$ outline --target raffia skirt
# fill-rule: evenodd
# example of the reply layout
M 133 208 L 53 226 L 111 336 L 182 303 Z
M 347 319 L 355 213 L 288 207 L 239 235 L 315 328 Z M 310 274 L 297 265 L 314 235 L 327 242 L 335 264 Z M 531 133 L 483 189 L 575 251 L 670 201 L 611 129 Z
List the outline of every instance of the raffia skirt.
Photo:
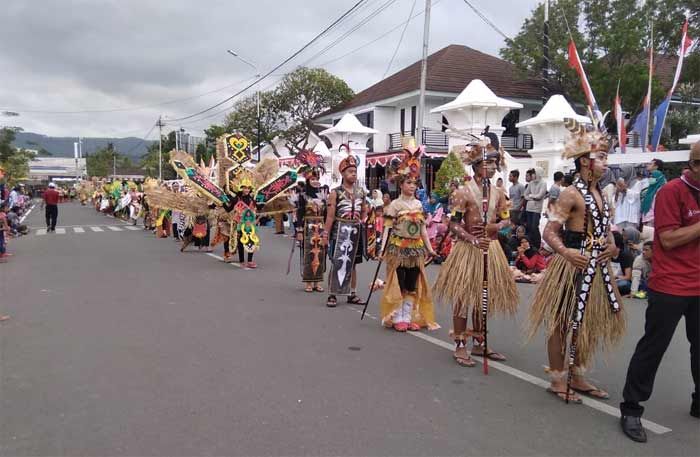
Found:
M 460 241 L 455 244 L 447 259 L 442 265 L 437 279 L 433 288 L 433 293 L 437 300 L 445 303 L 450 301 L 453 305 L 453 316 L 466 319 L 474 307 L 480 305 L 482 297 L 483 270 L 484 266 L 483 253 L 480 248 L 468 242 Z M 509 268 L 508 262 L 498 240 L 492 240 L 489 246 L 488 255 L 488 293 L 489 315 L 514 315 L 518 308 L 519 298 L 517 289 Z
M 555 255 L 549 265 L 533 299 L 526 323 L 526 332 L 528 339 L 534 337 L 543 326 L 548 338 L 558 332 L 564 340 L 569 331 L 573 313 L 576 308 L 576 287 L 577 269 L 560 255 Z M 622 309 L 616 313 L 612 312 L 601 271 L 597 268 L 592 284 L 582 323 L 579 328 L 577 343 L 577 365 L 583 367 L 588 365 L 596 349 L 608 349 L 614 347 L 623 338 L 626 327 L 626 319 L 623 304 L 613 280 L 613 287 Z

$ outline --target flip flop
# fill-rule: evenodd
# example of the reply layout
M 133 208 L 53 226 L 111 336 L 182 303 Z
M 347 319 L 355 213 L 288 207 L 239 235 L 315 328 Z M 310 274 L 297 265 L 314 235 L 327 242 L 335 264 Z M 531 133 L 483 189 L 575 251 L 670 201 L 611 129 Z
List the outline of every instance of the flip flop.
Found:
M 572 387 L 571 389 L 576 392 L 593 398 L 602 400 L 606 400 L 610 398 L 609 394 L 598 388 L 593 387 L 589 389 L 580 389 Z
M 314 290 L 313 287 L 305 287 L 304 290 L 307 293 L 313 293 Z
M 550 387 L 549 387 L 545 390 L 550 394 L 554 395 L 562 401 L 566 402 L 566 391 L 561 391 L 555 390 Z M 571 392 L 569 395 L 569 402 L 575 404 L 582 404 L 582 399 L 573 397 L 572 396 Z
M 325 291 L 325 289 L 321 286 L 316 286 L 313 290 L 320 293 Z
M 490 351 L 487 356 L 488 359 L 494 361 L 500 361 L 498 362 L 506 361 L 507 359 L 504 355 L 499 353 L 495 351 Z M 471 356 L 479 357 L 483 357 L 483 353 L 474 353 L 473 350 Z
M 468 367 L 470 368 L 476 366 L 476 361 L 474 361 L 471 357 L 471 356 L 464 357 L 453 354 L 453 358 L 458 365 L 462 367 Z
M 355 294 L 351 294 L 347 299 L 347 303 L 350 304 L 359 305 L 363 305 L 365 304 L 360 297 Z
M 329 297 L 327 300 L 326 306 L 329 307 L 336 307 L 337 305 L 337 300 L 335 296 L 331 296 L 333 297 Z

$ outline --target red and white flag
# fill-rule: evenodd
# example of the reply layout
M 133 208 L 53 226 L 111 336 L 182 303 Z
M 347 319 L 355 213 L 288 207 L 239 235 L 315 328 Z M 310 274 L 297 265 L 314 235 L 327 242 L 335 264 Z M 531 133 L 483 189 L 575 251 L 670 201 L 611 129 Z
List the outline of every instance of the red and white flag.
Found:
M 620 150 L 622 153 L 626 153 L 626 143 L 627 139 L 626 128 L 624 122 L 624 117 L 621 103 L 621 99 L 619 95 L 619 82 L 618 84 L 614 106 L 614 111 L 617 128 L 618 141 L 620 146 Z
M 603 124 L 603 117 L 589 83 L 581 61 L 578 54 L 576 46 L 572 38 L 568 47 L 568 60 L 570 68 L 574 69 L 579 76 L 584 93 L 589 107 L 595 118 L 595 120 L 601 128 Z

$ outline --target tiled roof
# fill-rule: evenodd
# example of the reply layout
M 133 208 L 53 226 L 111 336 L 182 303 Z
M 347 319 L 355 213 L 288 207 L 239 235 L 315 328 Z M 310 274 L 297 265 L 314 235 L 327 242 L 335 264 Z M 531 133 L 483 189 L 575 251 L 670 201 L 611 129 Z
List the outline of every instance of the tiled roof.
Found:
M 514 65 L 501 59 L 462 45 L 450 45 L 428 56 L 426 90 L 459 94 L 473 79 L 481 79 L 498 97 L 541 99 L 543 95 L 542 85 L 539 79 L 521 77 Z M 421 61 L 417 61 L 413 64 L 362 91 L 346 104 L 333 111 L 336 112 L 382 100 L 419 89 Z

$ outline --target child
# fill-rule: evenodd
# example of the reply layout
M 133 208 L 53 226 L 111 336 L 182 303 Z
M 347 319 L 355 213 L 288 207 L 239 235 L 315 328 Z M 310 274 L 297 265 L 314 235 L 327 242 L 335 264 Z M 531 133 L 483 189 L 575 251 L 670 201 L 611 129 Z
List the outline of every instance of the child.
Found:
M 6 238 L 9 236 L 10 230 L 6 215 L 6 204 L 3 203 L 0 207 L 0 259 L 5 260 L 5 258 L 9 256 L 6 252 Z

